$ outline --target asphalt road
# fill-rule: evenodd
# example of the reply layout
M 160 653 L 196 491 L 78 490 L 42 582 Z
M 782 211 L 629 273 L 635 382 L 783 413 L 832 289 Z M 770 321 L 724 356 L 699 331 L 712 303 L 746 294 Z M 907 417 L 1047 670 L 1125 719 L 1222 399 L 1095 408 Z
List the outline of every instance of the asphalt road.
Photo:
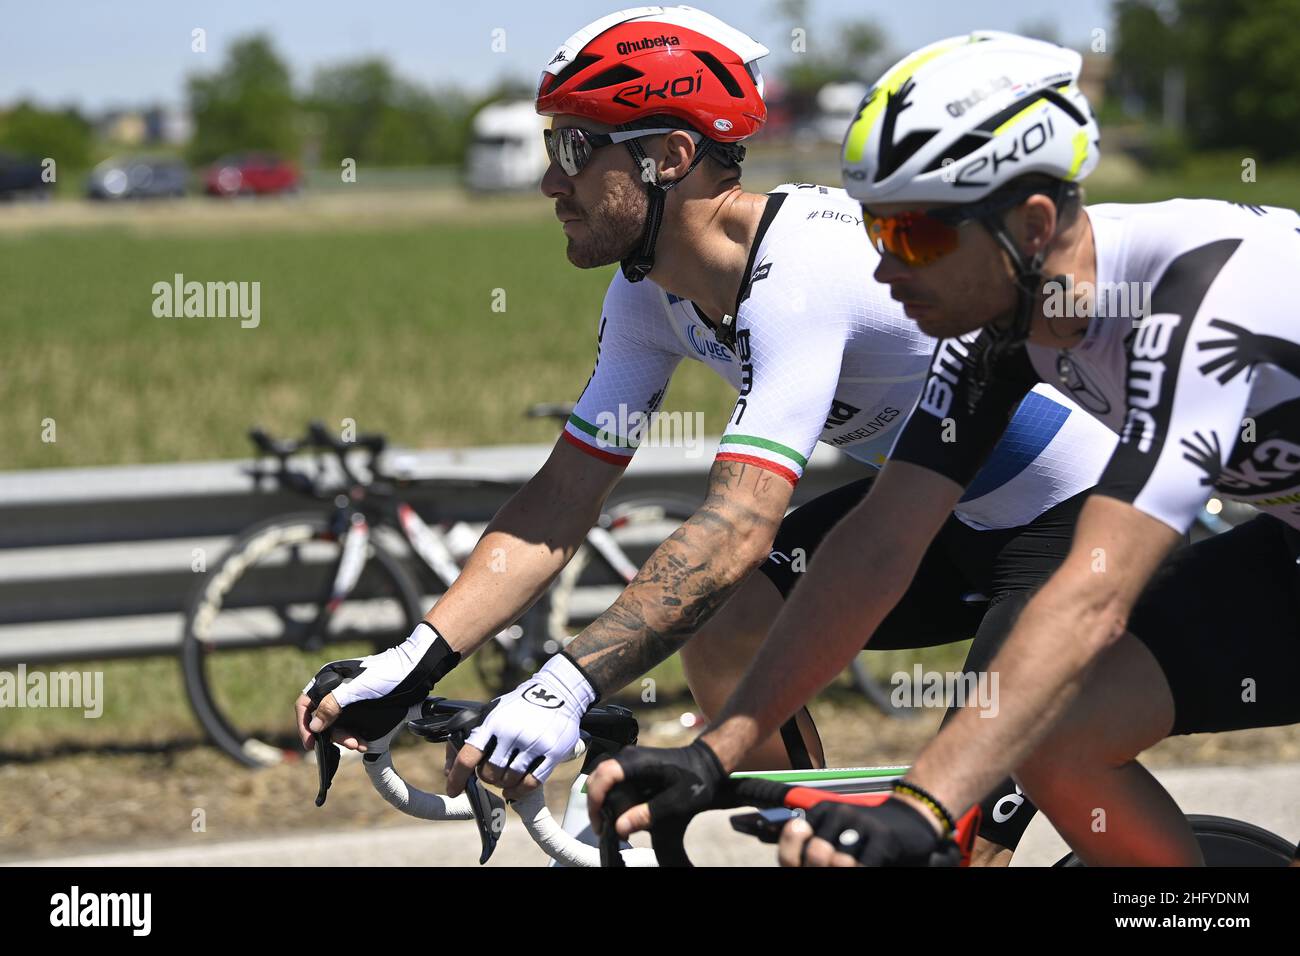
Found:
M 470 823 L 441 823 L 361 830 L 301 833 L 233 842 L 207 842 L 200 833 L 181 845 L 12 863 L 8 866 L 314 866 L 328 859 L 330 866 L 475 866 L 479 850 L 477 832 Z M 1247 767 L 1206 767 L 1157 770 L 1157 775 L 1187 812 L 1232 816 L 1260 825 L 1292 840 L 1300 839 L 1300 765 L 1263 765 Z M 692 826 L 687 839 L 688 852 L 699 866 L 774 866 L 774 849 L 733 833 L 728 824 L 729 811 L 704 814 Z M 1048 866 L 1066 852 L 1065 845 L 1041 814 L 1030 826 L 1013 865 Z M 512 818 L 489 866 L 535 866 L 547 862 L 542 852 L 527 839 L 520 823 Z

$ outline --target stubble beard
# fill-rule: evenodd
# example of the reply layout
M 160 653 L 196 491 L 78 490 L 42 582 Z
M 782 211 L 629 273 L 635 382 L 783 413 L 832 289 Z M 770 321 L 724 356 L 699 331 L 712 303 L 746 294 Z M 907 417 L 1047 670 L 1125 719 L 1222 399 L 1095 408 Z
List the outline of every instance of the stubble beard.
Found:
M 584 214 L 581 220 L 581 234 L 568 237 L 567 257 L 574 266 L 584 269 L 595 268 L 619 262 L 628 257 L 638 248 L 648 207 L 648 197 L 638 184 L 619 179 L 612 183 L 598 206 Z

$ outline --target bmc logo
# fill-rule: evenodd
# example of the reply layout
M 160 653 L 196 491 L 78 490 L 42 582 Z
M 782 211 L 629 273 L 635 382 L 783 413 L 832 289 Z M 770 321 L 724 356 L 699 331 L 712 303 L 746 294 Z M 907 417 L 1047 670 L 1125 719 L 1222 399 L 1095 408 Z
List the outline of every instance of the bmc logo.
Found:
M 969 346 L 959 339 L 945 339 L 937 347 L 928 378 L 925 383 L 919 405 L 921 409 L 941 420 L 948 417 L 959 375 L 969 353 Z
M 1135 445 L 1138 451 L 1145 454 L 1150 451 L 1156 425 L 1155 419 L 1151 412 L 1159 403 L 1163 388 L 1163 379 L 1167 369 L 1164 359 L 1174 332 L 1182 322 L 1181 314 L 1161 313 L 1147 317 L 1137 330 L 1133 341 L 1127 386 L 1129 406 L 1122 434 L 1123 440 L 1128 443 L 1135 429 L 1140 429 Z
M 844 425 L 854 416 L 859 413 L 861 409 L 838 399 L 834 399 L 823 428 L 825 430 Z

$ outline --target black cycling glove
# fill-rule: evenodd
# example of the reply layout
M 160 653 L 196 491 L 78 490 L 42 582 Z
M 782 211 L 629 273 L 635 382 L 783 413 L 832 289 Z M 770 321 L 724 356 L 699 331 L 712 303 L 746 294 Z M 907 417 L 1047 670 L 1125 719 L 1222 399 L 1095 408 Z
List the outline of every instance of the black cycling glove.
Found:
M 719 791 L 728 775 L 714 752 L 702 740 L 698 739 L 683 748 L 629 747 L 608 758 L 617 761 L 624 771 L 624 779 L 612 787 L 606 798 L 603 810 L 605 826 L 612 827 L 614 821 L 630 808 L 643 802 L 648 804 L 651 817 L 651 832 L 660 866 L 689 865 L 680 849 L 682 836 L 691 819 L 704 810 L 734 805 L 728 802 L 719 803 Z
M 955 843 L 939 835 L 925 814 L 896 798 L 891 798 L 876 806 L 866 807 L 828 801 L 818 804 L 807 812 L 807 820 L 817 836 L 865 866 L 906 866 L 957 865 L 961 855 Z

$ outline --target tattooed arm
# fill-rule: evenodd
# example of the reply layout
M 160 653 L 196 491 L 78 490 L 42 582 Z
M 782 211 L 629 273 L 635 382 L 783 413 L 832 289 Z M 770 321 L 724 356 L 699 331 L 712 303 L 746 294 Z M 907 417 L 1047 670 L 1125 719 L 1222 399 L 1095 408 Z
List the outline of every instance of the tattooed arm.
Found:
M 770 471 L 737 461 L 717 461 L 710 472 L 708 495 L 694 515 L 656 549 L 614 604 L 565 648 L 602 696 L 614 692 L 672 655 L 721 607 L 747 575 L 765 560 L 794 490 L 790 482 Z

